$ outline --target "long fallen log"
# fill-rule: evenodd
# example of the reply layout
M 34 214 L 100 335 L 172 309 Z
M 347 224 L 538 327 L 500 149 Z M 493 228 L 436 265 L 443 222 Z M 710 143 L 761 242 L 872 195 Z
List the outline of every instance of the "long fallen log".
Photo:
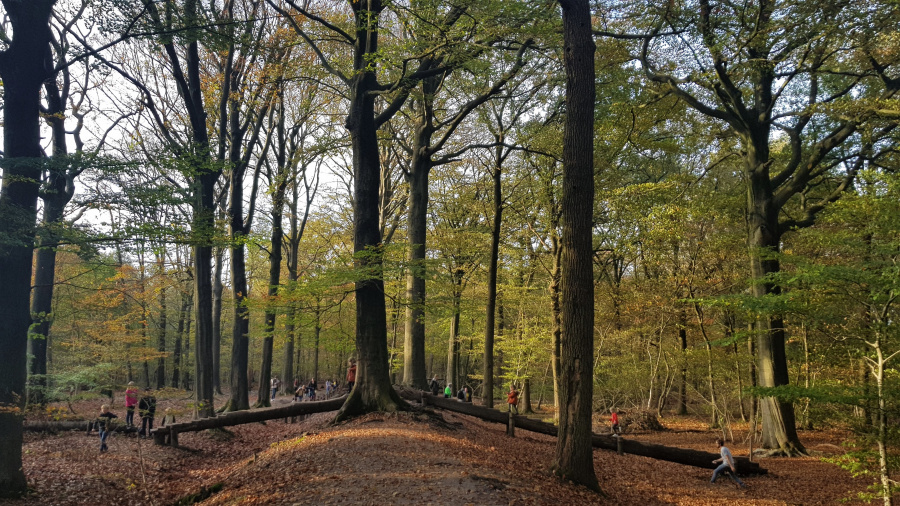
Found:
M 91 433 L 95 420 L 75 420 L 53 421 L 46 420 L 44 421 L 25 421 L 23 424 L 23 430 L 29 432 L 54 432 L 74 430 L 84 430 Z M 111 425 L 111 431 L 116 432 L 136 432 L 138 428 L 126 426 L 124 423 L 118 423 L 114 419 Z
M 323 401 L 301 402 L 292 403 L 285 406 L 230 412 L 213 417 L 171 424 L 153 429 L 151 433 L 156 444 L 165 444 L 167 439 L 172 446 L 177 446 L 177 434 L 185 432 L 194 432 L 204 430 L 264 421 L 337 410 L 343 405 L 346 395 L 338 398 Z
M 593 434 L 591 443 L 594 447 L 626 453 L 708 469 L 713 469 L 718 465 L 711 462 L 719 458 L 719 454 L 701 451 L 640 442 L 627 438 Z M 401 395 L 410 400 L 421 401 L 425 404 L 471 416 L 495 423 L 508 424 L 510 417 L 508 413 L 459 401 L 455 399 L 436 396 L 423 392 L 407 390 L 400 390 Z M 512 415 L 515 427 L 552 436 L 558 436 L 558 426 L 519 415 Z M 745 457 L 735 457 L 738 474 L 768 474 L 766 470 Z

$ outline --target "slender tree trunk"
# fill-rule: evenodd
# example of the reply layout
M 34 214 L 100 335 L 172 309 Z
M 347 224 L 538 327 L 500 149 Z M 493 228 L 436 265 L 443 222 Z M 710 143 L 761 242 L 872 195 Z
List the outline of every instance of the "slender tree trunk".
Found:
M 222 332 L 221 328 L 222 318 L 222 299 L 224 288 L 222 281 L 224 258 L 224 247 L 217 247 L 215 251 L 215 268 L 212 283 L 212 317 L 213 359 L 213 373 L 214 391 L 218 394 L 222 395 L 221 382 L 221 342 Z
M 458 368 L 459 370 L 459 350 L 460 318 L 462 290 L 462 279 L 463 273 L 459 270 L 453 270 L 453 300 L 452 305 L 453 309 L 453 313 L 451 317 L 450 334 L 448 345 L 448 353 L 446 381 L 455 385 L 459 383 Z
M 164 258 L 162 252 L 157 251 L 156 256 L 158 283 L 158 291 L 159 317 L 157 323 L 157 350 L 160 355 L 157 360 L 156 371 L 156 388 L 160 389 L 164 387 L 166 383 L 166 372 L 165 365 L 167 313 L 166 302 L 166 296 Z
M 407 180 L 410 186 L 409 197 L 408 226 L 409 248 L 408 254 L 409 268 L 407 275 L 407 300 L 404 352 L 404 369 L 403 384 L 422 390 L 428 388 L 425 367 L 425 326 L 424 321 L 425 287 L 426 219 L 428 200 L 428 176 L 430 169 L 430 157 L 423 156 L 418 149 L 414 154 Z M 419 125 L 417 134 L 421 136 L 430 135 L 431 130 L 428 126 Z M 427 145 L 430 141 L 421 140 L 418 145 Z
M 588 0 L 559 0 L 563 13 L 564 61 L 566 72 L 566 111 L 563 152 L 562 243 L 562 337 L 559 391 L 560 402 L 559 427 L 553 472 L 562 479 L 569 480 L 593 490 L 600 489 L 594 469 L 591 435 L 594 310 L 592 228 L 594 194 L 593 147 L 595 84 L 594 56 L 595 48 L 591 28 L 591 14 Z
M 495 320 L 497 300 L 497 283 L 500 239 L 503 207 L 502 196 L 502 170 L 501 163 L 502 157 L 498 154 L 492 175 L 493 179 L 493 217 L 488 275 L 487 300 L 485 320 L 483 366 L 484 387 L 483 392 L 483 405 L 487 407 L 493 407 L 494 401 L 494 354 Z M 503 150 L 501 145 L 497 150 Z
M 553 392 L 554 410 L 553 417 L 557 421 L 561 407 L 559 401 L 560 362 L 562 327 L 560 298 L 561 268 L 562 249 L 558 238 L 554 236 L 551 239 L 553 246 L 554 261 L 551 276 L 549 291 L 553 321 L 551 350 L 551 362 L 553 378 Z
M 183 339 L 185 329 L 191 306 L 190 295 L 187 291 L 182 294 L 181 307 L 175 340 L 173 347 L 173 372 L 170 386 L 177 389 L 180 385 L 183 359 L 182 355 Z

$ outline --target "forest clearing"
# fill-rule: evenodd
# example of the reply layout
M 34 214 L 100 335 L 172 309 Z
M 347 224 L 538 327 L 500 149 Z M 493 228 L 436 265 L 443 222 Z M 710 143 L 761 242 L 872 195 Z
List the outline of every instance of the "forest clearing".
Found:
M 813 456 L 798 458 L 766 458 L 759 460 L 768 474 L 743 477 L 749 488 L 741 491 L 728 478 L 709 484 L 712 471 L 604 450 L 594 450 L 594 462 L 606 496 L 552 478 L 547 470 L 556 438 L 517 429 L 514 439 L 507 436 L 502 425 L 491 424 L 468 416 L 437 410 L 435 414 L 373 414 L 332 426 L 335 412 L 317 414 L 291 424 L 281 420 L 230 427 L 230 435 L 202 432 L 181 435 L 182 450 L 158 445 L 131 435 L 113 435 L 109 452 L 98 456 L 96 431 L 88 437 L 83 431 L 27 434 L 25 445 L 25 470 L 35 490 L 26 500 L 0 501 L 3 506 L 45 506 L 107 503 L 126 505 L 173 505 L 187 497 L 220 484 L 222 488 L 197 505 L 275 504 L 280 505 L 568 505 L 591 504 L 645 505 L 806 505 L 837 504 L 863 490 L 867 483 L 820 459 L 838 454 L 846 433 L 838 430 L 802 431 L 801 436 Z M 722 435 L 694 417 L 672 417 L 661 420 L 667 430 L 660 432 L 638 431 L 625 437 L 667 445 L 714 452 L 714 439 Z M 735 425 L 731 449 L 739 456 L 747 455 L 746 426 Z M 95 403 L 80 403 L 76 408 L 93 409 Z M 173 407 L 180 403 L 174 399 L 160 404 Z M 608 431 L 608 427 L 596 426 L 595 432 Z
M 104 502 L 172 505 L 203 489 L 208 504 L 421 504 L 822 504 L 848 499 L 894 504 L 900 457 L 900 3 L 896 0 L 136 0 L 0 0 L 0 357 L 0 499 L 32 504 Z M 89 424 L 99 435 L 39 432 Z

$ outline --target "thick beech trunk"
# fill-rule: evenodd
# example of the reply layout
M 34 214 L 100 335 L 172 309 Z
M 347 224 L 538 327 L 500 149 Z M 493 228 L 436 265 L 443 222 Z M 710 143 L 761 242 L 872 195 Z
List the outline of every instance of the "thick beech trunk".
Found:
M 781 234 L 778 219 L 778 210 L 775 204 L 768 173 L 768 144 L 761 139 L 755 144 L 761 148 L 747 154 L 747 163 L 753 165 L 746 170 L 749 177 L 748 186 L 748 224 L 751 273 L 754 281 L 751 285 L 751 292 L 756 298 L 780 293 L 779 287 L 763 280 L 780 270 L 779 261 L 772 256 L 780 251 Z M 756 341 L 758 365 L 757 370 L 759 386 L 766 387 L 784 386 L 789 384 L 787 361 L 785 349 L 785 330 L 782 316 L 774 315 L 760 318 L 757 323 Z M 763 424 L 762 447 L 772 449 L 778 449 L 789 455 L 806 452 L 797 435 L 793 403 L 772 397 L 764 397 L 758 401 Z
M 0 369 L 0 481 L 0 497 L 17 497 L 27 492 L 26 481 L 22 466 L 22 412 L 26 398 L 26 356 L 29 328 L 32 322 L 29 305 L 38 193 L 42 169 L 40 137 L 40 89 L 53 66 L 49 44 L 52 39 L 48 21 L 54 0 L 38 0 L 27 2 L 2 0 L 14 36 L 0 56 L 0 76 L 3 82 L 4 142 L 2 187 L 0 193 L 0 281 L 0 347 L 3 351 L 5 364 Z
M 356 28 L 354 67 L 357 71 L 350 81 L 350 109 L 346 122 L 353 154 L 354 183 L 354 240 L 355 266 L 365 276 L 355 282 L 356 308 L 356 346 L 359 359 L 355 386 L 337 416 L 339 420 L 369 411 L 393 411 L 404 408 L 406 404 L 391 387 L 387 345 L 386 311 L 383 276 L 380 271 L 383 259 L 381 231 L 379 221 L 379 194 L 381 175 L 375 116 L 375 92 L 378 88 L 375 72 L 377 59 L 370 58 L 378 53 L 378 22 L 383 6 L 380 0 L 365 2 L 352 2 Z
M 599 486 L 594 469 L 591 448 L 591 420 L 593 381 L 593 338 L 594 316 L 592 226 L 594 194 L 593 147 L 594 100 L 595 96 L 594 44 L 591 29 L 591 12 L 588 0 L 559 0 L 563 13 L 564 61 L 566 72 L 566 112 L 563 151 L 562 241 L 562 331 L 559 385 L 559 432 L 553 471 L 557 476 L 599 491 Z

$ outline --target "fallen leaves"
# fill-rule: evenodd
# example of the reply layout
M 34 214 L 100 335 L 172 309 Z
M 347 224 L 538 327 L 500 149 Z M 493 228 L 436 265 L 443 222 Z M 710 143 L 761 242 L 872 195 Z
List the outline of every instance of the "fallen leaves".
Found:
M 507 437 L 503 426 L 445 412 L 441 422 L 426 416 L 403 414 L 372 414 L 331 427 L 332 414 L 318 414 L 296 424 L 276 422 L 235 426 L 229 439 L 200 433 L 183 433 L 179 441 L 194 452 L 157 446 L 147 439 L 116 435 L 109 442 L 111 451 L 100 456 L 98 438 L 80 432 L 26 435 L 24 467 L 35 493 L 27 499 L 0 504 L 31 505 L 76 505 L 94 503 L 146 505 L 168 505 L 222 482 L 222 489 L 200 504 L 209 505 L 261 504 L 334 505 L 455 505 L 512 504 L 516 505 L 663 504 L 815 504 L 836 503 L 866 485 L 816 458 L 768 459 L 760 463 L 771 472 L 766 476 L 746 478 L 751 490 L 739 491 L 729 483 L 708 484 L 709 471 L 641 457 L 596 450 L 594 463 L 605 497 L 553 478 L 546 472 L 555 452 L 555 438 L 518 430 L 516 439 Z M 715 435 L 688 419 L 664 420 L 670 431 L 628 436 L 654 443 L 708 450 Z M 820 432 L 802 435 L 808 447 L 834 448 L 844 434 Z M 740 444 L 730 445 L 736 455 L 744 454 Z

